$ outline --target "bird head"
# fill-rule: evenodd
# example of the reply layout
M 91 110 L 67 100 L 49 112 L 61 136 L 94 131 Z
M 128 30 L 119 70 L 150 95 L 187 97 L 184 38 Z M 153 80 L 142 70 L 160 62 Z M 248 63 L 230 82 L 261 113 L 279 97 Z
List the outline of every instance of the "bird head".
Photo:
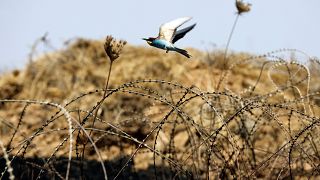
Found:
M 150 46 L 152 43 L 156 38 L 148 37 L 150 38 L 143 38 L 141 39 L 145 40 Z

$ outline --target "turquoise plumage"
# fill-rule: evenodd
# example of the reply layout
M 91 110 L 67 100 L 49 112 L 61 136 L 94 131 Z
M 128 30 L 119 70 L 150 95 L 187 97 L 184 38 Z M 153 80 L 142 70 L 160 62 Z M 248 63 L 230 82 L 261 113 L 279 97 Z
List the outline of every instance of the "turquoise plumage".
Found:
M 167 54 L 170 51 L 174 51 L 179 53 L 189 58 L 191 57 L 189 53 L 186 50 L 178 48 L 174 46 L 174 43 L 185 36 L 185 34 L 192 30 L 195 26 L 197 24 L 194 24 L 183 29 L 177 31 L 177 28 L 191 19 L 191 17 L 182 17 L 184 18 L 179 18 L 169 22 L 161 25 L 160 28 L 158 37 L 154 38 L 153 37 L 147 38 L 143 38 L 149 45 L 155 47 L 166 50 Z

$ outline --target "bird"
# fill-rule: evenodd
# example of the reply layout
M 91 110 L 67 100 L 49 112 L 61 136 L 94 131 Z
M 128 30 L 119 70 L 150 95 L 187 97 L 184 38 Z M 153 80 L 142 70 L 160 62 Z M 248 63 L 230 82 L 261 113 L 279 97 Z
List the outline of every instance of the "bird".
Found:
M 185 28 L 178 30 L 177 29 L 185 23 L 192 19 L 192 17 L 181 17 L 183 18 L 178 18 L 174 20 L 168 22 L 161 25 L 159 31 L 158 37 L 154 38 L 156 37 L 143 38 L 149 45 L 158 48 L 166 50 L 166 54 L 170 51 L 175 51 L 187 57 L 188 58 L 192 57 L 191 56 L 186 50 L 178 48 L 173 44 L 183 37 L 196 26 L 196 23 Z

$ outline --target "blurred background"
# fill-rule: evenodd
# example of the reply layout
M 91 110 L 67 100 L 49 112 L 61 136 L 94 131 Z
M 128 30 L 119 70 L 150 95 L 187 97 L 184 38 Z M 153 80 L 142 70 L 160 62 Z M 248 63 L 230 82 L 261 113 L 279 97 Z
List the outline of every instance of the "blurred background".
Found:
M 172 1 L 168 0 L 156 1 L 143 0 L 137 1 L 122 0 L 112 1 L 94 0 L 90 1 L 78 0 L 70 0 L 66 1 L 60 0 L 51 1 L 35 0 L 22 1 L 14 0 L 0 0 L 0 70 L 4 71 L 16 68 L 22 68 L 28 61 L 28 55 L 34 42 L 43 35 L 47 33 L 47 37 L 52 47 L 39 48 L 39 53 L 61 48 L 63 43 L 68 40 L 79 37 L 94 39 L 103 39 L 106 35 L 110 34 L 117 38 L 126 39 L 130 44 L 147 46 L 140 38 L 144 37 L 157 36 L 160 24 L 182 16 L 191 16 L 194 18 L 187 24 L 197 23 L 196 28 L 182 40 L 177 43 L 179 47 L 190 47 L 207 50 L 223 49 L 226 45 L 227 39 L 236 16 L 235 0 L 213 0 L 191 1 L 180 0 Z M 304 51 L 313 56 L 320 56 L 319 44 L 320 40 L 319 10 L 320 0 L 310 0 L 306 1 L 298 0 L 270 0 L 266 1 L 256 0 L 245 0 L 252 3 L 252 11 L 240 17 L 230 45 L 230 49 L 237 52 L 241 51 L 258 54 L 281 48 L 296 48 Z

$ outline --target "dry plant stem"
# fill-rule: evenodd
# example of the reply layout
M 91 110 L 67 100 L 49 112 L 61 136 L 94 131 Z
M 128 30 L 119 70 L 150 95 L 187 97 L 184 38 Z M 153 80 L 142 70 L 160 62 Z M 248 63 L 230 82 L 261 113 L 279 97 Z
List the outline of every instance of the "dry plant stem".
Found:
M 33 57 L 36 52 L 38 45 L 42 42 L 46 43 L 44 42 L 47 40 L 48 32 L 46 32 L 43 36 L 37 39 L 33 44 L 31 48 L 31 51 L 28 56 L 29 56 L 29 63 L 33 63 Z
M 93 117 L 93 121 L 91 127 L 94 128 L 94 125 L 97 118 L 97 115 L 102 103 L 104 102 L 107 92 L 109 82 L 112 68 L 113 61 L 110 61 L 109 71 L 108 74 L 106 82 L 105 89 L 102 99 L 100 100 L 95 112 Z M 83 153 L 82 160 L 84 159 L 84 153 L 85 147 L 88 142 L 88 139 L 87 141 L 84 145 L 82 155 Z M 89 135 L 90 137 L 92 133 L 92 130 L 90 130 Z
M 101 101 L 96 109 L 93 119 L 92 128 L 94 128 L 94 124 L 97 117 L 97 114 L 100 108 L 102 103 L 104 102 L 106 94 L 107 94 L 109 81 L 110 79 L 111 72 L 113 63 L 113 61 L 110 61 L 109 71 L 108 74 L 105 87 L 105 90 L 102 98 Z M 90 131 L 89 135 L 91 135 L 91 132 L 93 131 Z
M 216 89 L 219 90 L 221 83 L 222 83 L 226 68 L 227 68 L 228 62 L 227 55 L 229 47 L 231 40 L 233 34 L 237 23 L 239 18 L 240 14 L 237 14 L 233 26 L 229 35 L 226 47 L 224 54 L 224 57 L 223 62 L 224 62 L 222 71 L 220 75 L 219 81 L 217 85 Z
M 109 70 L 106 82 L 105 87 L 104 93 L 102 99 L 100 100 L 93 117 L 93 121 L 91 127 L 92 128 L 94 128 L 95 120 L 96 122 L 98 112 L 101 106 L 104 101 L 108 90 L 108 86 L 111 74 L 112 66 L 114 61 L 112 60 L 110 60 L 110 63 Z M 89 140 L 88 138 L 86 142 L 83 146 L 82 153 L 81 163 L 83 161 L 85 156 L 84 153 L 87 144 Z M 91 129 L 88 135 L 88 137 L 90 137 L 92 133 L 92 131 Z
M 93 119 L 92 128 L 94 127 L 95 120 L 97 116 L 97 114 L 100 108 L 106 97 L 109 81 L 111 73 L 112 67 L 113 62 L 118 58 L 119 58 L 121 52 L 123 48 L 126 44 L 127 42 L 122 40 L 118 41 L 116 41 L 110 34 L 108 37 L 107 35 L 104 45 L 104 49 L 106 54 L 109 58 L 110 59 L 110 63 L 108 75 L 105 87 L 105 90 L 102 99 L 100 100 L 95 112 Z M 91 135 L 91 130 L 89 134 Z

